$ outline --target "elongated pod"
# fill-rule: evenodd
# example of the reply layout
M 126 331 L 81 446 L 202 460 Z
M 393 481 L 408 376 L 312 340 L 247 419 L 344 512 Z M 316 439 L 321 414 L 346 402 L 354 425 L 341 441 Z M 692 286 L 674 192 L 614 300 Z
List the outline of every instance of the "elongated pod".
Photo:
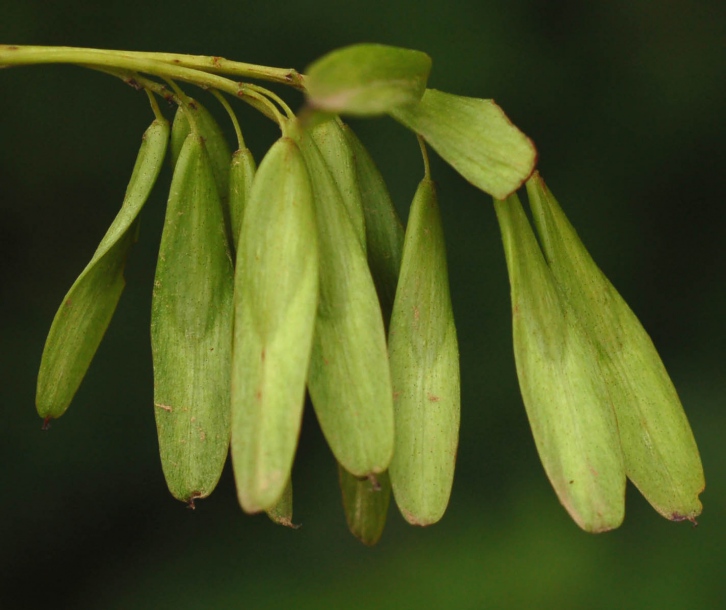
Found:
M 590 532 L 606 531 L 620 526 L 624 515 L 625 472 L 616 419 L 609 401 L 606 384 L 592 344 L 554 279 L 547 265 L 517 196 L 513 195 L 506 199 L 494 202 L 503 240 L 511 288 L 514 354 L 521 392 L 540 459 L 561 502 L 579 526 Z
M 154 402 L 162 465 L 169 489 L 176 499 L 188 501 L 207 496 L 214 489 L 222 471 L 228 450 L 230 430 L 230 375 L 233 311 L 233 268 L 226 240 L 221 205 L 204 139 L 193 133 L 186 138 L 175 166 L 157 264 L 152 301 L 151 337 L 154 372 Z
M 317 232 L 310 181 L 301 152 L 293 139 L 283 137 L 275 143 L 265 156 L 255 176 L 243 221 L 235 274 L 235 317 L 232 389 L 232 457 L 239 501 L 245 512 L 256 512 L 269 509 L 278 501 L 289 479 L 299 435 L 318 299 L 318 253 Z
M 275 523 L 293 529 L 298 529 L 300 526 L 293 523 L 293 487 L 291 479 L 289 479 L 284 489 L 282 494 L 276 503 L 270 508 L 266 512 L 269 518 Z
M 341 197 L 340 191 L 324 158 L 311 138 L 298 130 L 293 136 L 300 145 L 310 176 L 313 188 L 320 255 L 320 301 L 318 306 L 308 384 L 314 407 L 324 435 L 338 461 L 353 475 L 363 477 L 369 474 L 382 472 L 388 467 L 393 451 L 393 404 L 383 318 L 365 254 Z
M 453 482 L 460 418 L 460 382 L 458 345 L 450 297 L 443 230 L 434 183 L 425 178 L 419 185 L 412 204 L 405 235 L 401 268 L 389 332 L 389 351 L 394 400 L 395 426 L 396 433 L 394 455 L 390 468 L 391 481 L 396 502 L 406 520 L 417 525 L 429 525 L 439 520 L 447 507 Z
M 249 198 L 256 169 L 256 163 L 250 150 L 245 147 L 234 152 L 232 156 L 229 178 L 229 204 L 231 229 L 235 251 L 237 251 L 244 212 Z
M 234 238 L 229 197 L 230 193 L 230 173 L 232 165 L 232 152 L 225 136 L 220 126 L 209 111 L 199 101 L 187 97 L 187 102 L 178 108 L 172 125 L 171 144 L 171 161 L 175 166 L 179 155 L 188 135 L 193 132 L 204 138 L 204 143 L 206 148 L 222 208 L 227 233 L 230 244 L 234 244 Z
M 68 407 L 84 376 L 109 324 L 125 284 L 124 271 L 127 255 L 135 240 L 138 214 L 148 198 L 159 174 L 168 145 L 170 128 L 167 121 L 156 119 L 146 131 L 121 208 L 89 263 L 71 287 L 55 316 L 43 351 L 37 385 L 36 405 L 39 416 L 56 418 L 63 414 Z
M 340 121 L 337 117 L 317 125 L 310 131 L 310 135 L 325 160 L 326 164 L 332 175 L 337 186 L 353 227 L 364 251 L 366 250 L 366 233 L 364 213 L 354 153 Z
M 373 478 L 368 477 L 361 479 L 353 476 L 338 464 L 339 482 L 342 494 L 343 504 L 347 525 L 352 534 L 366 545 L 373 546 L 380 540 L 386 521 L 390 501 L 391 489 L 390 477 L 387 471 Z
M 370 155 L 353 131 L 347 124 L 343 128 L 353 153 L 364 216 L 367 250 L 367 259 L 376 288 L 385 322 L 388 326 L 393 305 L 400 268 L 404 236 L 403 226 L 392 202 L 384 180 Z
M 703 470 L 695 440 L 673 384 L 649 336 L 633 312 L 592 259 L 554 197 L 537 173 L 526 185 L 536 226 L 548 264 L 596 349 L 606 382 L 607 392 L 616 415 L 627 475 L 659 513 L 671 520 L 693 519 L 700 514 L 702 507 L 698 497 L 705 485 Z

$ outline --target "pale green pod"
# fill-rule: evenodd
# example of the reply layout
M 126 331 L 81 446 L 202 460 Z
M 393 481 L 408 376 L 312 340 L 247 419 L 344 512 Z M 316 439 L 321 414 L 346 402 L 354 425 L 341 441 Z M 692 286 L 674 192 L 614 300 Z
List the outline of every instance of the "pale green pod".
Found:
M 366 231 L 361 192 L 359 185 L 354 154 L 338 117 L 319 124 L 309 131 L 310 135 L 321 153 L 332 175 L 339 190 L 354 229 L 364 251 L 366 250 Z
M 369 153 L 348 125 L 344 125 L 343 128 L 354 155 L 356 171 L 364 215 L 368 264 L 375 284 L 386 326 L 388 326 L 395 296 L 401 262 L 404 234 L 403 226 L 392 202 L 384 180 Z
M 270 519 L 277 524 L 297 530 L 301 526 L 293 524 L 293 488 L 291 479 L 289 479 L 281 496 L 277 502 L 269 509 L 266 512 Z
M 367 43 L 353 45 L 330 52 L 306 68 L 305 82 L 309 103 L 313 108 L 326 112 L 369 116 L 387 112 L 402 105 L 415 104 L 423 95 L 431 67 L 431 58 L 423 52 L 384 45 Z
M 293 139 L 283 137 L 276 142 L 264 157 L 255 176 L 243 220 L 235 274 L 235 314 L 232 380 L 232 455 L 238 498 L 243 509 L 250 513 L 269 509 L 278 501 L 290 476 L 299 435 L 318 299 L 318 257 L 317 232 L 310 180 L 301 152 Z
M 244 212 L 250 193 L 256 169 L 256 164 L 250 149 L 244 148 L 233 152 L 229 177 L 229 201 L 231 229 L 235 251 L 237 251 Z
M 382 472 L 388 467 L 393 451 L 393 404 L 384 325 L 376 292 L 364 252 L 343 202 L 341 194 L 323 157 L 312 139 L 298 130 L 294 136 L 300 144 L 310 176 L 313 188 L 320 255 L 320 301 L 318 307 L 310 368 L 308 375 L 308 387 L 321 428 L 335 457 L 349 472 L 360 477 Z
M 157 264 L 152 301 L 151 333 L 154 374 L 154 403 L 162 466 L 169 489 L 176 499 L 189 502 L 209 495 L 216 485 L 226 460 L 230 431 L 230 375 L 233 311 L 233 267 L 227 243 L 221 206 L 212 169 L 203 138 L 191 133 L 184 144 L 174 170 Z
M 671 520 L 694 519 L 703 508 L 698 497 L 706 485 L 697 446 L 676 391 L 650 338 L 635 315 L 592 259 L 555 199 L 538 174 L 527 182 L 528 195 L 545 256 L 551 270 L 595 346 L 605 379 L 608 394 L 616 415 L 627 475 L 659 513 Z
M 341 490 L 344 510 L 348 527 L 352 534 L 367 546 L 374 546 L 380 539 L 384 530 L 390 502 L 391 486 L 388 472 L 384 472 L 374 478 L 369 477 L 361 479 L 351 475 L 338 463 L 339 482 Z
M 230 192 L 230 176 L 232 153 L 226 138 L 220 126 L 208 110 L 195 99 L 188 98 L 187 103 L 178 107 L 172 126 L 171 141 L 171 160 L 174 167 L 186 138 L 192 131 L 188 114 L 192 112 L 193 124 L 197 130 L 199 135 L 204 138 L 207 152 L 211 165 L 219 197 L 222 207 L 223 215 L 230 244 L 234 244 L 229 196 Z
M 176 165 L 179 155 L 187 137 L 192 130 L 187 112 L 193 113 L 193 120 L 201 136 L 205 139 L 205 145 L 211 164 L 220 199 L 223 205 L 226 205 L 229 189 L 229 177 L 232 152 L 221 128 L 209 111 L 199 101 L 189 98 L 187 105 L 179 106 L 175 115 L 172 127 L 171 142 L 171 158 L 173 165 Z
M 57 418 L 67 409 L 81 382 L 110 322 L 125 284 L 124 271 L 127 256 L 131 246 L 136 241 L 137 218 L 151 191 L 159 174 L 168 145 L 170 128 L 167 121 L 156 119 L 145 132 L 128 187 L 121 208 L 89 263 L 71 287 L 55 316 L 43 351 L 37 385 L 36 406 L 40 417 Z
M 533 143 L 509 120 L 500 107 L 491 100 L 459 96 L 427 88 L 419 104 L 400 107 L 391 112 L 393 117 L 407 127 L 423 137 L 436 151 L 445 160 L 467 180 L 475 186 L 499 199 L 504 199 L 519 188 L 531 174 L 535 166 L 537 153 Z
M 592 533 L 618 528 L 624 516 L 625 471 L 615 415 L 610 405 L 606 384 L 593 346 L 575 314 L 569 306 L 545 261 L 516 194 L 503 201 L 495 200 L 495 207 L 502 234 L 511 288 L 514 351 L 519 384 L 536 445 L 545 470 L 561 502 L 580 527 Z
M 419 185 L 412 203 L 406 230 L 401 268 L 389 332 L 389 352 L 392 383 L 394 393 L 395 437 L 394 456 L 390 466 L 390 477 L 396 502 L 405 519 L 412 524 L 424 526 L 437 522 L 443 515 L 448 504 L 453 482 L 460 420 L 460 381 L 458 345 L 449 289 L 444 236 L 434 182 L 425 178 Z

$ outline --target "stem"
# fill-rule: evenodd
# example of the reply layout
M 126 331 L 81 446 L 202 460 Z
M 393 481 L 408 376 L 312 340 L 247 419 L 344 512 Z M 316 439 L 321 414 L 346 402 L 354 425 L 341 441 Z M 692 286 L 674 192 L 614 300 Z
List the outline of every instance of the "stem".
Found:
M 423 137 L 417 134 L 417 137 L 423 159 L 425 172 L 425 179 L 431 180 L 430 167 L 429 158 L 427 149 L 425 141 Z
M 283 110 L 288 118 L 292 118 L 295 116 L 290 108 L 283 99 L 273 92 L 265 88 L 258 85 L 252 84 L 246 85 L 253 90 L 259 93 L 264 95 L 268 98 L 276 102 Z
M 67 63 L 68 59 L 62 59 L 69 53 L 92 53 L 96 55 L 107 55 L 132 59 L 147 59 L 170 65 L 195 69 L 214 74 L 224 74 L 246 78 L 250 78 L 285 84 L 304 91 L 304 76 L 293 69 L 277 68 L 232 61 L 218 56 L 200 56 L 170 53 L 125 51 L 98 49 L 88 49 L 73 47 L 31 46 L 0 45 L 0 67 L 33 63 Z M 25 56 L 18 62 L 18 55 Z M 75 59 L 69 63 L 78 63 Z M 24 60 L 29 57 L 31 61 Z
M 211 92 L 218 100 L 227 112 L 233 124 L 238 142 L 238 150 L 246 149 L 242 132 L 237 118 L 231 107 L 224 96 L 218 90 L 211 90 Z
M 166 120 L 159 107 L 155 97 L 153 93 L 147 89 L 145 89 L 147 94 L 153 111 L 155 116 L 158 121 L 162 122 Z
M 131 56 L 109 51 L 68 47 L 42 47 L 1 45 L 0 50 L 0 66 L 29 65 L 44 63 L 62 63 L 77 64 L 96 69 L 118 69 L 130 72 L 141 72 L 168 79 L 191 83 L 206 89 L 212 88 L 227 92 L 240 98 L 281 125 L 281 117 L 275 108 L 272 113 L 267 99 L 243 83 L 239 83 L 215 74 L 211 74 L 194 68 L 188 68 L 178 64 L 170 64 L 147 58 L 148 54 L 139 54 Z

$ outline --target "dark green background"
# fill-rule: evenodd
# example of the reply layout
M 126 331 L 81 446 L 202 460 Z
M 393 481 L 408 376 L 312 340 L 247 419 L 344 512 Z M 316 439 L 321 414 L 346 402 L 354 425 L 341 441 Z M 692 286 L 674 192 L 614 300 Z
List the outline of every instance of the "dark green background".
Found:
M 492 203 L 436 158 L 432 171 L 440 186 L 462 360 L 462 425 L 457 474 L 449 510 L 441 523 L 426 530 L 408 527 L 393 507 L 381 545 L 366 549 L 347 532 L 339 500 L 334 463 L 313 418 L 307 415 L 294 475 L 298 532 L 276 527 L 263 516 L 247 517 L 237 506 L 229 470 L 216 491 L 193 512 L 171 498 L 164 485 L 155 438 L 149 334 L 150 294 L 169 172 L 167 168 L 143 216 L 142 234 L 127 269 L 127 287 L 106 337 L 69 412 L 44 434 L 34 410 L 35 377 L 46 333 L 64 293 L 87 262 L 119 206 L 142 133 L 152 118 L 145 96 L 106 76 L 72 67 L 48 66 L 0 70 L 0 608 L 113 608 L 714 608 L 726 597 L 726 422 L 724 364 L 726 291 L 724 140 L 726 133 L 726 3 L 681 0 L 588 2 L 446 0 L 432 1 L 170 2 L 53 2 L 0 0 L 0 43 L 68 45 L 213 54 L 244 61 L 301 69 L 328 49 L 368 40 L 425 50 L 435 61 L 430 86 L 461 94 L 495 98 L 539 147 L 540 169 L 596 259 L 648 328 L 679 390 L 701 449 L 708 484 L 699 528 L 664 521 L 630 488 L 626 521 L 617 532 L 594 536 L 580 531 L 561 508 L 538 462 L 518 391 L 511 349 L 508 282 Z M 381 167 L 403 215 L 422 171 L 415 138 L 389 119 L 355 124 Z M 276 136 L 270 123 L 238 104 L 245 131 L 258 159 Z M 300 97 L 294 92 L 287 98 L 298 108 Z

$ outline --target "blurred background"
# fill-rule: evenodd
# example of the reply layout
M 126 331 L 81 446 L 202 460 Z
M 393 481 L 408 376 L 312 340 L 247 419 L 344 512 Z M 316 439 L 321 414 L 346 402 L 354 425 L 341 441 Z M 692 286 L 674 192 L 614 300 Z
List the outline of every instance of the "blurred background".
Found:
M 700 526 L 665 521 L 630 487 L 625 524 L 614 532 L 592 536 L 579 530 L 559 504 L 538 461 L 517 386 L 512 352 L 508 280 L 492 202 L 435 158 L 432 172 L 439 183 L 462 365 L 462 426 L 456 478 L 448 512 L 439 524 L 424 530 L 406 525 L 393 505 L 381 544 L 367 549 L 348 533 L 340 503 L 335 464 L 310 411 L 306 416 L 294 473 L 296 532 L 273 525 L 265 516 L 248 517 L 238 508 L 229 467 L 214 494 L 190 512 L 167 493 L 160 466 L 154 425 L 149 323 L 151 287 L 170 174 L 167 167 L 144 211 L 140 239 L 127 266 L 127 286 L 109 330 L 68 413 L 43 433 L 34 408 L 35 380 L 46 334 L 62 297 L 88 261 L 120 205 L 143 131 L 152 119 L 146 96 L 105 75 L 63 65 L 0 70 L 0 608 L 460 608 L 714 608 L 726 597 L 726 408 L 726 378 L 722 372 L 726 337 L 725 164 L 726 112 L 726 3 L 692 0 L 586 2 L 531 0 L 426 0 L 137 2 L 133 0 L 73 3 L 0 0 L 0 43 L 66 45 L 218 55 L 242 61 L 300 69 L 329 50 L 355 42 L 379 42 L 424 50 L 434 58 L 430 86 L 458 94 L 494 98 L 539 147 L 541 172 L 591 252 L 650 332 L 680 393 L 702 453 L 707 482 Z M 353 124 L 378 162 L 404 219 L 422 169 L 415 138 L 388 118 Z M 259 160 L 276 135 L 272 124 L 237 104 L 247 140 Z M 283 93 L 295 109 L 302 98 L 293 91 Z M 211 96 L 198 96 L 223 121 Z

